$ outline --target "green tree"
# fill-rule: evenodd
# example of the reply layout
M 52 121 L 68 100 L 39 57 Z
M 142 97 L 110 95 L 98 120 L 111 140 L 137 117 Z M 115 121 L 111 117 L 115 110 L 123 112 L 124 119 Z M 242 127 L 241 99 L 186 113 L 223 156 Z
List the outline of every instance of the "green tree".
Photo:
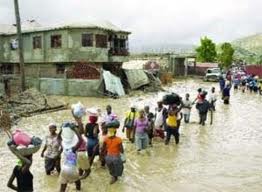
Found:
M 202 38 L 201 38 L 200 42 L 201 44 L 200 46 L 196 48 L 197 56 L 197 60 L 201 62 L 214 62 L 216 59 L 217 54 L 216 50 L 216 46 L 215 43 L 213 43 L 211 39 L 209 39 L 206 37 Z
M 223 68 L 227 69 L 231 66 L 233 61 L 234 49 L 231 44 L 226 42 L 221 45 L 221 53 L 220 53 L 218 58 L 220 65 L 221 68 Z

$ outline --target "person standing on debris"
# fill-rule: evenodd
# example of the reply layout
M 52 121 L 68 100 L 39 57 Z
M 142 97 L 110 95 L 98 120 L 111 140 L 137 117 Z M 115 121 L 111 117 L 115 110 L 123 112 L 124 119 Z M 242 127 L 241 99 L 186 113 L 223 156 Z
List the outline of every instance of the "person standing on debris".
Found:
M 196 105 L 197 110 L 199 111 L 199 115 L 200 119 L 199 124 L 200 124 L 204 126 L 205 124 L 205 122 L 207 118 L 207 114 L 210 107 L 210 105 L 208 101 L 206 99 L 206 94 L 208 93 L 204 92 L 201 94 L 202 102 L 198 102 Z
M 217 99 L 217 96 L 215 92 L 215 87 L 212 87 L 211 92 L 209 95 L 209 96 L 210 110 L 211 108 L 214 112 L 215 110 L 216 103 Z
M 135 105 L 131 105 L 131 107 L 130 111 L 126 113 L 126 117 L 124 123 L 124 125 L 122 130 L 123 134 L 126 128 L 126 136 L 128 140 L 129 138 L 129 141 L 133 143 L 134 141 L 134 125 L 135 119 L 136 119 L 138 115 L 136 111 L 136 107 Z
M 57 127 L 55 124 L 51 124 L 48 126 L 50 134 L 47 136 L 46 136 L 44 149 L 43 150 L 41 154 L 41 157 L 45 157 L 45 166 L 46 174 L 49 175 L 50 175 L 53 170 L 56 169 L 57 172 L 60 173 L 61 169 L 60 163 L 61 159 L 62 148 L 61 143 L 58 138 L 58 134 L 56 133 Z M 45 151 L 47 151 L 46 153 L 45 155 Z
M 116 132 L 117 132 L 115 128 L 109 128 L 108 131 L 108 136 L 103 143 L 102 152 L 106 157 L 105 156 L 107 166 L 112 177 L 110 184 L 111 184 L 115 183 L 118 179 L 118 177 L 122 176 L 123 171 L 124 169 L 123 163 L 123 159 L 120 157 L 124 155 L 124 149 L 122 144 L 122 140 L 121 138 L 116 136 Z
M 156 108 L 155 121 L 155 125 L 154 123 L 155 131 L 155 136 L 159 137 L 163 139 L 165 138 L 165 134 L 164 133 L 165 129 L 165 125 L 166 119 L 168 115 L 168 111 L 163 105 L 163 103 L 162 98 L 160 101 L 159 99 L 157 103 L 158 107 Z
M 148 128 L 148 129 L 149 145 L 152 146 L 152 140 L 154 136 L 154 115 L 151 111 L 150 113 L 150 108 L 148 105 L 144 107 L 145 115 L 147 117 L 149 125 Z
M 174 106 L 170 106 L 168 110 L 168 116 L 166 120 L 166 130 L 167 134 L 166 138 L 165 145 L 168 145 L 170 141 L 172 134 L 175 138 L 176 144 L 180 143 L 179 142 L 179 136 L 178 121 L 177 121 L 179 117 L 178 117 L 180 109 L 182 108 L 178 108 L 177 105 L 172 105 Z
M 149 142 L 148 133 L 147 134 L 148 130 L 149 124 L 148 120 L 145 115 L 145 112 L 142 108 L 139 112 L 139 116 L 135 121 L 134 125 L 135 131 L 135 136 L 137 151 L 140 151 L 147 148 Z
M 185 97 L 185 100 L 183 100 L 183 105 L 182 110 L 183 108 L 184 121 L 185 123 L 189 123 L 190 119 L 190 115 L 192 106 L 192 101 L 190 100 L 190 96 L 188 92 Z
M 26 156 L 22 156 L 18 150 L 14 148 L 10 148 L 11 151 L 18 157 L 19 161 L 18 165 L 15 166 L 12 173 L 11 177 L 9 179 L 7 186 L 13 190 L 15 191 L 22 192 L 33 192 L 33 176 L 31 172 L 30 173 L 30 168 L 32 164 L 32 155 Z M 17 182 L 17 186 L 16 187 L 13 183 L 16 178 Z

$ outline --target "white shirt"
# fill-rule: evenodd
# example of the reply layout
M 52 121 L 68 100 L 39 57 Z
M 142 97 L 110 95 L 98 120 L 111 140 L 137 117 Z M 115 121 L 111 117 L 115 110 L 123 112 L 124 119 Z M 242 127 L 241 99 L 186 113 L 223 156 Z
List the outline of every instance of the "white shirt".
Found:
M 184 100 L 183 103 L 185 107 L 183 107 L 183 111 L 182 109 L 183 114 L 190 114 L 192 105 L 192 101 L 188 100 Z M 189 110 L 188 106 L 189 107 L 191 108 Z M 187 108 L 185 108 L 186 106 Z
M 215 102 L 217 99 L 217 95 L 216 94 L 211 92 L 209 95 L 209 99 L 208 100 L 211 104 L 211 102 Z
M 163 113 L 164 107 L 159 111 L 157 108 L 156 113 L 155 124 L 155 128 L 158 129 L 163 129 L 163 127 L 161 128 L 162 124 L 163 126 L 164 121 Z

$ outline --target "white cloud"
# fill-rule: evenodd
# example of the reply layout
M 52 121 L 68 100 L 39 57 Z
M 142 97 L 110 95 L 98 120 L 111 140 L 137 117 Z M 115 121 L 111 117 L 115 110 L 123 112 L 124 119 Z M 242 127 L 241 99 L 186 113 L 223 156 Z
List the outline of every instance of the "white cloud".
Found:
M 262 8 L 262 0 L 94 0 L 94 1 L 78 0 L 20 0 L 20 12 L 23 20 L 30 19 L 35 19 L 42 23 L 51 23 L 65 21 L 85 20 L 88 18 L 106 19 L 119 26 L 131 31 L 133 33 L 130 38 L 131 44 L 168 43 L 183 43 L 187 44 L 194 43 L 196 44 L 201 36 L 207 35 L 219 42 L 224 41 L 229 41 L 233 39 L 252 34 L 262 32 L 262 20 L 259 13 Z M 0 23 L 14 23 L 13 1 L 9 0 L 0 0 Z

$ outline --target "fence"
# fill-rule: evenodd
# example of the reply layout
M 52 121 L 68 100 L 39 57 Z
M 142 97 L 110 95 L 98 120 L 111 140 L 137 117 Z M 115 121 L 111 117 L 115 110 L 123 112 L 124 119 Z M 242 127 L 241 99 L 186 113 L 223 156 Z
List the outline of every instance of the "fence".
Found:
M 247 73 L 250 74 L 256 75 L 260 77 L 261 79 L 262 77 L 262 65 L 249 65 L 245 67 Z

